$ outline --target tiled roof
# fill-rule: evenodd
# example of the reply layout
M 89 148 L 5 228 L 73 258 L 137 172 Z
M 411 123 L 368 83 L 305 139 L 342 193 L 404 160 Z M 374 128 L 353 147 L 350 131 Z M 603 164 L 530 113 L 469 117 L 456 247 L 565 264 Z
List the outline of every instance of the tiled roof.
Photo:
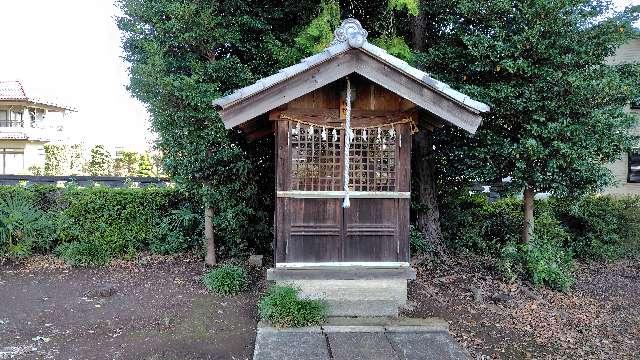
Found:
M 62 109 L 72 111 L 76 111 L 76 109 L 72 107 L 59 104 L 51 101 L 45 100 L 35 97 L 28 95 L 20 81 L 0 81 L 0 101 L 24 101 L 39 105 L 44 105 L 50 107 Z
M 26 94 L 22 85 L 19 81 L 0 81 L 0 100 L 28 100 Z
M 336 33 L 336 40 L 327 48 L 323 51 L 310 57 L 304 59 L 299 63 L 281 70 L 275 74 L 260 80 L 253 84 L 235 91 L 227 96 L 214 100 L 213 104 L 220 107 L 225 108 L 239 101 L 249 97 L 305 71 L 340 54 L 352 49 L 356 48 L 391 66 L 437 92 L 465 106 L 478 112 L 486 112 L 490 110 L 489 106 L 453 89 L 448 85 L 433 78 L 429 74 L 411 66 L 404 61 L 388 53 L 383 49 L 370 43 L 366 39 L 367 33 L 355 19 L 346 19 Z M 350 39 L 351 34 L 344 34 L 345 39 L 339 39 L 341 28 L 345 28 L 345 22 L 348 26 L 356 23 L 363 35 L 355 40 Z

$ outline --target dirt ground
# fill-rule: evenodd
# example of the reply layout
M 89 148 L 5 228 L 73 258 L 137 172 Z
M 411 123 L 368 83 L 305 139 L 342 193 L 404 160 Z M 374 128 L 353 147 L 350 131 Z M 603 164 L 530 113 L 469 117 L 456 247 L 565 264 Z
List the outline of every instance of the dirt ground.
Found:
M 35 258 L 19 266 L 4 266 L 0 268 L 0 359 L 229 359 L 251 359 L 257 318 L 256 301 L 263 286 L 261 278 L 252 284 L 248 292 L 234 297 L 221 297 L 207 293 L 201 282 L 204 269 L 201 261 L 190 258 L 162 258 L 146 257 L 135 262 L 119 262 L 102 269 L 77 269 L 69 268 L 50 258 Z
M 20 265 L 0 265 L 0 359 L 251 359 L 257 319 L 256 302 L 265 286 L 263 271 L 255 271 L 250 289 L 238 297 L 222 297 L 208 293 L 200 283 L 204 269 L 200 260 L 189 257 L 143 257 L 134 262 L 117 262 L 108 267 L 96 269 L 76 269 L 67 267 L 51 257 L 35 257 Z M 609 264 L 580 265 L 577 271 L 578 282 L 568 294 L 533 288 L 526 284 L 508 284 L 503 282 L 483 259 L 455 259 L 449 266 L 420 267 L 417 280 L 410 285 L 410 303 L 405 315 L 419 317 L 437 316 L 449 320 L 451 333 L 476 359 L 559 359 L 640 359 L 640 261 L 625 261 Z
M 640 359 L 640 261 L 624 261 L 608 264 L 578 264 L 577 282 L 570 292 L 564 293 L 543 289 L 536 289 L 527 284 L 506 284 L 480 259 L 455 259 L 448 267 L 436 266 L 419 269 L 417 281 L 410 285 L 410 309 L 406 315 L 420 317 L 436 316 L 448 320 L 453 335 L 476 359 Z

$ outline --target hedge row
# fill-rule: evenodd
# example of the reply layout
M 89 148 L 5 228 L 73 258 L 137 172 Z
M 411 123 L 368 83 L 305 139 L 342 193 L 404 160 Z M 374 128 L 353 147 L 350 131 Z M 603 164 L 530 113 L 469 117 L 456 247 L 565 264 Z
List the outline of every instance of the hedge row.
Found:
M 535 235 L 530 244 L 519 244 L 523 220 L 521 200 L 513 198 L 490 202 L 483 195 L 464 195 L 447 199 L 441 206 L 441 224 L 444 238 L 449 247 L 456 251 L 468 251 L 496 257 L 499 270 L 508 278 L 524 277 L 537 284 L 545 284 L 557 289 L 567 289 L 572 283 L 573 259 L 590 260 L 612 260 L 627 256 L 638 256 L 640 252 L 640 196 L 621 197 L 601 196 L 589 196 L 578 200 L 551 198 L 535 202 Z
M 75 187 L 60 188 L 44 185 L 32 185 L 28 187 L 12 186 L 0 186 L 0 253 L 12 257 L 22 257 L 37 253 L 53 252 L 71 264 L 83 266 L 92 266 L 104 264 L 114 258 L 132 256 L 139 251 L 148 249 L 156 253 L 166 254 L 180 252 L 197 246 L 202 238 L 201 204 L 190 199 L 173 188 L 131 188 L 117 189 L 102 187 L 81 188 Z

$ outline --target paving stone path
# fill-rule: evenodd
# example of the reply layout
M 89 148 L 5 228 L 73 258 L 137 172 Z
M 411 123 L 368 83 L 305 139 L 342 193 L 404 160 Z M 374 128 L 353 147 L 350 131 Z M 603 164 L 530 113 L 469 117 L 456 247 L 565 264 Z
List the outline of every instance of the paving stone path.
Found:
M 446 322 L 436 319 L 359 319 L 337 318 L 330 319 L 328 324 L 321 327 L 315 327 L 292 329 L 277 329 L 261 323 L 258 327 L 254 356 L 254 360 L 385 360 L 423 360 L 470 359 L 469 355 L 461 348 L 449 334 Z

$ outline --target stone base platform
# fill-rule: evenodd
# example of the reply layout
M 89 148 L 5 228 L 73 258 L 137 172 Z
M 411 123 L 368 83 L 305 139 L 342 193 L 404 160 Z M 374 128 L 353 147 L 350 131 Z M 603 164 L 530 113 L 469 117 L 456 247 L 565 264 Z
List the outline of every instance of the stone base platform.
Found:
M 447 322 L 436 318 L 423 319 L 395 318 L 341 318 L 330 318 L 324 326 L 302 328 L 278 329 L 261 322 L 258 326 L 253 360 L 291 360 L 295 359 L 316 360 L 387 360 L 462 360 L 470 359 L 469 354 L 461 348 L 449 334 Z
M 290 285 L 301 289 L 301 296 L 305 298 L 324 299 L 329 303 L 329 316 L 398 316 L 399 309 L 405 305 L 407 300 L 407 280 L 415 279 L 415 270 L 409 267 L 389 268 L 337 267 L 339 268 L 281 268 L 269 269 L 267 273 L 267 279 L 274 281 L 278 284 Z

